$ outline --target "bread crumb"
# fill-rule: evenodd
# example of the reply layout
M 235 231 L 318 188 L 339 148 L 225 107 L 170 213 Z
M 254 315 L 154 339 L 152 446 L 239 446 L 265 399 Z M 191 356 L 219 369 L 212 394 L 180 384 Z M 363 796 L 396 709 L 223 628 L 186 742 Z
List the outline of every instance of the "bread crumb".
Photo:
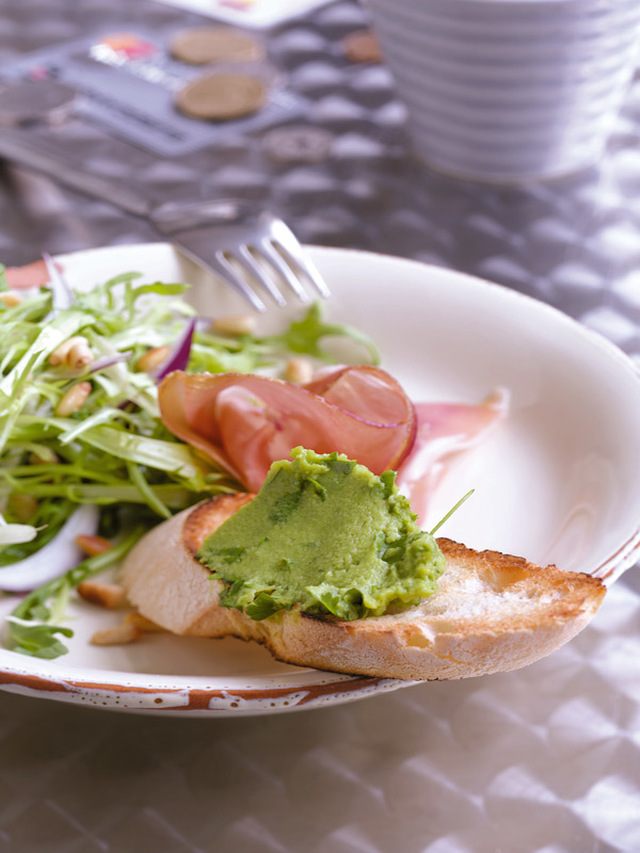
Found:
M 130 643 L 136 640 L 142 633 L 141 629 L 134 625 L 124 622 L 112 627 L 95 632 L 91 638 L 91 643 L 95 645 L 107 646 L 112 645 L 121 645 Z
M 125 616 L 125 624 L 129 624 L 140 629 L 140 631 L 144 633 L 161 632 L 165 632 L 165 629 L 156 623 L 137 612 L 131 612 Z
M 125 599 L 125 591 L 123 587 L 117 584 L 94 581 L 82 581 L 77 588 L 78 593 L 84 600 L 108 609 L 115 609 L 122 605 Z

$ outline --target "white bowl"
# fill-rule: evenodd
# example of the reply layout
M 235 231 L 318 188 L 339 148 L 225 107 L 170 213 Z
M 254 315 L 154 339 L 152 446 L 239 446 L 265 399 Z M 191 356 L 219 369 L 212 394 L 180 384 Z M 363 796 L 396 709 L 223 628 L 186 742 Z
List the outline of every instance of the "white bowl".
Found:
M 431 512 L 435 522 L 470 488 L 476 491 L 440 532 L 477 548 L 493 548 L 571 570 L 619 573 L 635 561 L 640 535 L 640 483 L 637 472 L 640 441 L 640 377 L 632 362 L 610 343 L 550 307 L 502 287 L 450 271 L 407 260 L 345 250 L 312 248 L 311 254 L 334 293 L 326 305 L 327 319 L 354 324 L 378 342 L 384 367 L 396 376 L 415 400 L 477 403 L 497 385 L 511 391 L 511 415 L 476 449 L 453 462 L 435 496 Z M 122 617 L 81 602 L 71 608 L 69 624 L 75 632 L 68 657 L 43 662 L 0 648 L 0 682 L 4 689 L 51 699 L 112 709 L 193 716 L 258 714 L 338 703 L 406 685 L 398 681 L 350 677 L 277 663 L 258 644 L 155 635 L 128 646 L 99 647 L 88 643 L 92 632 L 118 621 Z M 193 301 L 208 315 L 247 312 L 246 304 L 164 244 L 90 250 L 61 258 L 71 284 L 85 289 L 125 271 L 144 272 L 144 279 L 193 282 Z M 260 321 L 265 332 L 277 331 L 304 311 L 293 299 L 287 309 L 274 309 Z M 0 618 L 16 606 L 13 597 L 0 598 Z

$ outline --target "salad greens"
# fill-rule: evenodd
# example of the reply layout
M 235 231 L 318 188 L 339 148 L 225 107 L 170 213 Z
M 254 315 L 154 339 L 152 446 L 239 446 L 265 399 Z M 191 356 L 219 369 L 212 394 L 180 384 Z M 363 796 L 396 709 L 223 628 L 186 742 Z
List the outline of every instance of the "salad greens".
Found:
M 130 549 L 146 531 L 145 526 L 138 526 L 112 548 L 99 554 L 89 557 L 60 576 L 44 584 L 24 597 L 7 619 L 10 637 L 10 648 L 14 651 L 36 657 L 50 659 L 55 658 L 67 652 L 67 648 L 55 635 L 60 634 L 66 637 L 73 637 L 73 631 L 69 628 L 58 624 L 63 618 L 72 590 L 81 583 L 97 575 L 123 558 Z
M 70 629 L 58 627 L 71 588 L 120 559 L 146 528 L 205 497 L 239 487 L 174 436 L 164 426 L 159 416 L 156 379 L 141 368 L 141 358 L 152 350 L 175 346 L 195 312 L 183 297 L 189 285 L 174 283 L 139 283 L 140 273 L 122 274 L 87 292 L 75 292 L 69 307 L 57 308 L 52 290 L 39 288 L 14 305 L 0 302 L 0 570 L 32 555 L 54 538 L 79 504 L 93 503 L 101 507 L 101 531 L 114 536 L 117 544 L 107 553 L 92 557 L 27 596 L 9 618 L 9 647 L 26 654 L 53 658 L 67 650 L 56 635 L 71 636 Z M 185 368 L 189 372 L 254 372 L 277 369 L 293 352 L 330 362 L 323 339 L 345 335 L 365 350 L 365 358 L 376 363 L 378 355 L 369 339 L 349 327 L 324 322 L 319 304 L 313 304 L 303 318 L 278 335 L 263 338 L 248 334 L 232 337 L 214 333 L 203 319 L 196 322 Z M 78 338 L 87 358 L 75 361 L 57 357 L 69 341 Z M 80 406 L 65 409 L 63 402 L 79 388 Z M 6 290 L 4 271 L 0 266 L 0 290 Z

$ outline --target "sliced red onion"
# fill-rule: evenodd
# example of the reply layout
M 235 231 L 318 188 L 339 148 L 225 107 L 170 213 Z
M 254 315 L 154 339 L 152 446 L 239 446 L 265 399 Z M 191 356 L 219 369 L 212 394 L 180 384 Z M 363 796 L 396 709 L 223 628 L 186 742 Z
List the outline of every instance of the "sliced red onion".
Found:
M 73 370 L 66 371 L 66 375 L 74 377 L 93 374 L 112 366 L 123 362 L 127 360 L 132 353 L 128 352 L 116 353 L 98 358 L 86 366 Z
M 0 569 L 0 590 L 13 593 L 23 593 L 28 592 L 59 576 L 79 563 L 84 556 L 76 543 L 76 537 L 81 534 L 94 534 L 98 528 L 99 510 L 96 505 L 86 504 L 78 507 L 69 518 L 57 535 L 37 552 L 22 560 Z
M 93 361 L 87 368 L 87 372 L 90 374 L 98 372 L 104 369 L 127 360 L 130 355 L 130 351 L 120 352 L 111 355 L 104 356 Z
M 167 358 L 156 370 L 153 374 L 153 378 L 158 382 L 171 372 L 178 370 L 185 370 L 189 360 L 194 333 L 196 326 L 196 318 L 192 317 L 188 321 L 183 331 L 174 343 Z

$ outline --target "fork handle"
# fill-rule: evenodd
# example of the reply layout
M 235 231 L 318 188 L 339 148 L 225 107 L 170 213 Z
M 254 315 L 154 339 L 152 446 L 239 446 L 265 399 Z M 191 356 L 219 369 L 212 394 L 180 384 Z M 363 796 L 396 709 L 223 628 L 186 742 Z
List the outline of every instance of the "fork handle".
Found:
M 228 225 L 241 220 L 245 221 L 252 218 L 256 219 L 258 215 L 253 205 L 248 202 L 237 199 L 220 199 L 209 201 L 187 202 L 167 202 L 151 208 L 148 213 L 148 218 L 157 229 L 164 235 L 170 237 L 194 229 L 219 225 Z
M 147 218 L 150 214 L 151 206 L 148 201 L 141 196 L 123 187 L 116 187 L 113 183 L 75 165 L 70 165 L 49 150 L 42 142 L 37 143 L 26 133 L 3 127 L 0 136 L 0 156 L 16 164 L 41 173 L 81 193 L 100 199 L 136 216 Z

